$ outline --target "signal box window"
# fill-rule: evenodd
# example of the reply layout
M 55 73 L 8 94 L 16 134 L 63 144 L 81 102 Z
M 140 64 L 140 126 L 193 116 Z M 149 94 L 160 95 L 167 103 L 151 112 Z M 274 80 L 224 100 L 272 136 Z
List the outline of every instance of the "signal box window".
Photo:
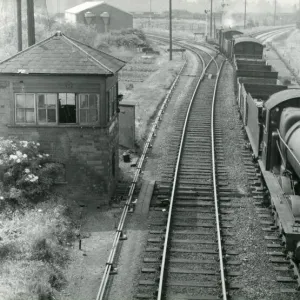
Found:
M 94 94 L 80 94 L 79 98 L 80 118 L 80 123 L 94 123 L 98 121 L 98 113 L 99 99 L 98 95 Z
M 59 123 L 76 123 L 76 101 L 75 94 L 71 93 L 60 93 L 58 94 L 59 116 Z
M 19 93 L 15 95 L 15 123 L 18 124 L 54 125 L 65 124 L 96 124 L 99 120 L 100 94 L 86 94 L 64 93 L 41 93 L 37 94 L 23 93 Z
M 57 94 L 39 94 L 38 97 L 38 123 L 56 123 L 57 117 Z
M 34 94 L 30 94 L 24 93 L 26 94 L 16 94 L 16 114 L 15 119 L 16 117 L 16 123 L 21 124 L 32 124 L 36 122 L 35 113 L 35 98 Z

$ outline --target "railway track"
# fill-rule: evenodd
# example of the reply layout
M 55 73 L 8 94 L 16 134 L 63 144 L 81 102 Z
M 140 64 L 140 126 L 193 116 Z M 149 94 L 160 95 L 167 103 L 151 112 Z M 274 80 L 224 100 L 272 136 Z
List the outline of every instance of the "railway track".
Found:
M 163 181 L 159 185 L 159 190 L 156 196 L 155 210 L 151 214 L 151 219 L 148 239 L 141 276 L 139 281 L 135 299 L 233 299 L 239 289 L 238 278 L 241 274 L 239 269 L 241 263 L 237 258 L 239 254 L 233 239 L 234 220 L 231 199 L 236 196 L 236 191 L 227 188 L 227 174 L 223 159 L 222 148 L 222 125 L 214 123 L 213 116 L 212 99 L 218 99 L 217 79 L 220 75 L 223 58 L 219 56 L 212 58 L 215 53 L 212 49 L 205 51 L 203 45 L 193 46 L 178 42 L 178 45 L 199 53 L 202 61 L 206 68 L 190 74 L 188 66 L 178 77 L 195 77 L 195 90 L 191 98 L 191 102 L 187 101 L 181 106 L 182 114 L 177 120 L 171 140 L 168 161 L 168 165 L 163 174 Z M 210 125 L 215 124 L 215 131 Z M 186 111 L 190 112 L 188 117 Z M 156 38 L 161 40 L 165 38 Z
M 205 72 L 198 82 L 190 101 L 186 105 L 177 121 L 169 152 L 168 167 L 164 173 L 164 181 L 160 185 L 156 206 L 167 204 L 167 208 L 156 208 L 152 216 L 144 264 L 136 298 L 143 299 L 226 299 L 229 291 L 239 287 L 235 283 L 228 287 L 226 276 L 239 276 L 238 268 L 239 262 L 231 258 L 238 254 L 232 248 L 236 244 L 227 238 L 233 235 L 228 231 L 232 227 L 230 213 L 230 197 L 235 193 L 226 188 L 226 171 L 223 163 L 215 160 L 222 160 L 222 143 L 220 126 L 214 130 L 214 101 L 217 96 L 217 84 L 224 60 L 220 55 L 215 58 L 195 47 L 194 51 L 201 52 L 202 58 L 206 65 Z M 227 264 L 234 267 L 228 272 L 230 266 L 225 272 L 224 257 L 224 251 L 226 247 Z M 157 294 L 152 294 L 157 287 Z

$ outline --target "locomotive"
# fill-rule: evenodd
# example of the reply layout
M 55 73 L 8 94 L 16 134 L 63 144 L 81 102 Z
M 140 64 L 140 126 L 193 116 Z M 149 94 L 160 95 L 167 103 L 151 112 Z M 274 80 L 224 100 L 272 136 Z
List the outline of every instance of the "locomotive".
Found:
M 288 253 L 296 260 L 300 262 L 300 89 L 291 88 L 280 83 L 278 79 L 278 73 L 266 61 L 263 56 L 264 46 L 259 40 L 244 35 L 236 30 L 217 30 L 219 50 L 233 62 L 236 77 L 235 84 L 237 91 L 237 103 L 245 130 L 249 141 L 249 146 L 252 151 L 253 160 L 258 164 L 262 181 L 267 189 L 264 194 L 270 201 L 275 222 L 280 231 L 280 235 Z

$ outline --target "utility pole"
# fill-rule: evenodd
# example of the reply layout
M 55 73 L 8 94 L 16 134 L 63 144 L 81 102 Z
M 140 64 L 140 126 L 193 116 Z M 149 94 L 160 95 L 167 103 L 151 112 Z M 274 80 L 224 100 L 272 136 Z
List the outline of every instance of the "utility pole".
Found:
M 210 16 L 210 38 L 212 38 L 212 32 L 213 18 L 212 20 L 213 12 L 213 0 L 211 0 L 211 7 L 210 11 L 211 15 Z
M 35 28 L 34 11 L 34 1 L 32 0 L 27 0 L 27 15 L 28 33 L 28 45 L 29 47 L 35 44 Z
M 151 26 L 152 16 L 152 0 L 150 0 L 150 9 L 149 22 Z
M 277 1 L 275 0 L 274 14 L 274 27 L 276 24 L 276 13 L 277 5 Z
M 17 8 L 17 29 L 18 47 L 18 51 L 22 51 L 22 15 L 21 4 L 21 0 L 16 0 Z
M 247 0 L 245 0 L 244 15 L 244 29 L 246 29 L 246 19 L 247 7 L 246 9 L 247 5 Z
M 169 49 L 170 53 L 170 57 L 169 58 L 171 62 L 172 58 L 172 0 L 169 0 L 169 42 L 170 44 Z

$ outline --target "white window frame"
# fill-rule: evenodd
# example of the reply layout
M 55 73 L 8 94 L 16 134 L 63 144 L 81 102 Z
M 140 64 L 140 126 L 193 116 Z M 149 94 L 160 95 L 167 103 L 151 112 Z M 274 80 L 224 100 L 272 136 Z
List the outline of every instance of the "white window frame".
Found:
M 58 108 L 58 93 L 36 93 L 36 123 L 42 125 L 46 125 L 50 126 L 53 125 L 57 125 L 59 124 L 58 119 L 59 115 Z M 46 95 L 48 94 L 52 94 L 56 95 L 56 122 L 40 122 L 39 119 L 39 112 L 38 99 L 39 95 Z M 48 109 L 46 109 L 46 116 L 48 113 Z
M 15 93 L 14 101 L 15 113 L 15 124 L 28 125 L 35 125 L 37 124 L 37 120 L 36 103 L 36 94 L 34 93 Z M 17 119 L 17 100 L 17 95 L 33 95 L 34 97 L 34 111 L 35 121 L 31 123 L 25 122 L 18 122 Z
M 78 102 L 78 123 L 81 124 L 95 124 L 99 122 L 100 118 L 100 95 L 96 93 L 78 93 L 78 98 L 77 96 Z M 80 108 L 80 98 L 81 96 L 85 96 L 87 95 L 88 97 L 88 106 L 89 104 L 89 96 L 92 95 L 96 95 L 97 97 L 97 120 L 94 122 L 81 122 L 81 110 L 84 110 L 89 111 L 89 106 L 87 109 L 83 108 Z

